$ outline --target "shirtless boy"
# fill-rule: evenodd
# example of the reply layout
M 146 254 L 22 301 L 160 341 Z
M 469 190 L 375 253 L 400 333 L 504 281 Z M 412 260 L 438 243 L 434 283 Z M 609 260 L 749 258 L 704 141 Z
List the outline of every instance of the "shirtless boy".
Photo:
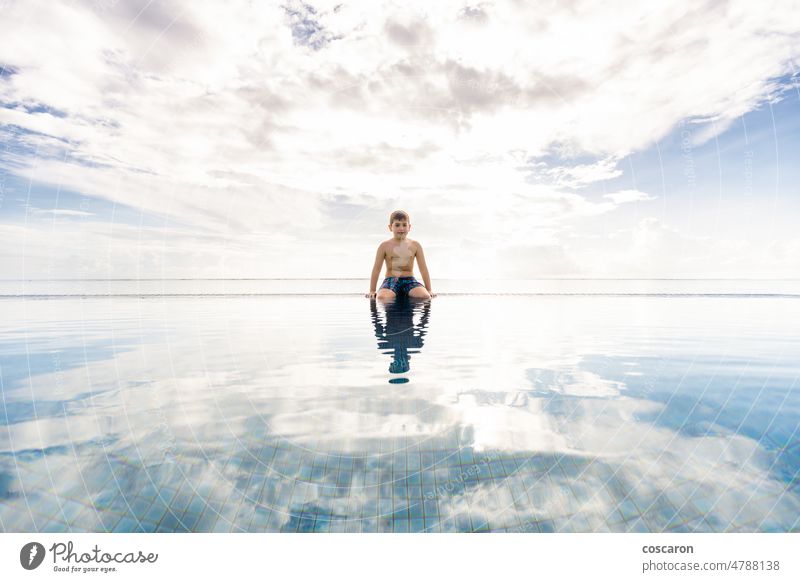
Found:
M 390 216 L 388 228 L 393 234 L 392 238 L 381 243 L 378 247 L 370 281 L 370 290 L 366 297 L 390 300 L 400 295 L 407 295 L 412 298 L 429 299 L 436 296 L 431 291 L 431 282 L 422 247 L 418 242 L 407 238 L 411 225 L 408 213 L 401 210 L 396 210 Z M 376 295 L 376 286 L 382 263 L 386 265 L 386 277 Z M 419 263 L 419 268 L 424 284 L 420 284 L 413 276 L 414 263 L 415 257 Z

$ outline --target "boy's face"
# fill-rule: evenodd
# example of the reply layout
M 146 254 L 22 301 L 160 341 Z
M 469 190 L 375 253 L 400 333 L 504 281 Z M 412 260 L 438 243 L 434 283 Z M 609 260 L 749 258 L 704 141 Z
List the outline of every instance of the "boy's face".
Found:
M 404 238 L 408 233 L 410 229 L 410 223 L 405 220 L 394 220 L 389 226 L 389 228 L 395 237 Z

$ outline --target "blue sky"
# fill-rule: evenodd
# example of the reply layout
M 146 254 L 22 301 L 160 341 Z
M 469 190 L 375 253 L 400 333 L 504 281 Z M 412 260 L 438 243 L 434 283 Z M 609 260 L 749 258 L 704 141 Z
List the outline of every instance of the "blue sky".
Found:
M 605 193 L 627 189 L 640 190 L 654 195 L 654 200 L 635 203 L 627 210 L 627 219 L 652 215 L 670 225 L 680 225 L 683 232 L 699 236 L 734 237 L 744 229 L 754 228 L 754 220 L 774 235 L 792 238 L 800 212 L 800 199 L 796 186 L 800 181 L 800 167 L 792 161 L 800 158 L 800 96 L 792 78 L 786 77 L 780 81 L 789 88 L 778 103 L 763 104 L 756 109 L 743 115 L 716 137 L 698 145 L 692 143 L 692 135 L 698 131 L 687 122 L 682 123 L 654 145 L 626 157 L 619 165 L 620 176 L 589 185 L 582 192 L 589 196 L 601 196 Z
M 412 212 L 412 236 L 424 244 L 433 278 L 587 276 L 800 277 L 800 236 L 796 235 L 800 105 L 796 6 L 778 1 L 767 11 L 746 2 L 605 7 L 579 2 L 570 9 L 557 4 L 544 11 L 507 2 L 357 3 L 326 2 L 213 6 L 184 2 L 86 2 L 60 3 L 10 2 L 4 11 L 5 33 L 0 40 L 0 241 L 3 278 L 368 276 L 375 245 L 388 235 L 385 217 L 396 207 Z

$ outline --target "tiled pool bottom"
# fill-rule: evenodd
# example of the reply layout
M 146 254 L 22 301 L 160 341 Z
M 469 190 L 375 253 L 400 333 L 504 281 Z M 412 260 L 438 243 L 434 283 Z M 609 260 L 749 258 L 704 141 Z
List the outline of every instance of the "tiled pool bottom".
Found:
M 3 531 L 394 532 L 796 531 L 800 530 L 800 444 L 798 440 L 798 309 L 794 301 L 614 299 L 505 300 L 488 309 L 470 298 L 437 298 L 430 310 L 395 313 L 350 300 L 269 301 L 255 310 L 253 300 L 74 304 L 44 301 L 17 308 L 18 326 L 5 328 L 2 339 L 3 408 L 0 414 L 0 527 Z M 54 325 L 53 310 L 76 317 Z M 458 315 L 468 310 L 472 317 L 467 324 Z
M 13 500 L 24 509 L 4 518 L 4 531 L 285 532 L 650 532 L 798 531 L 796 497 L 769 480 L 732 488 L 677 473 L 666 490 L 660 489 L 635 468 L 572 455 L 503 454 L 467 448 L 437 448 L 433 442 L 410 445 L 372 455 L 325 455 L 276 443 L 253 443 L 251 450 L 209 464 L 204 458 L 183 458 L 148 468 L 133 460 L 115 454 L 84 467 L 76 467 L 74 456 L 49 452 L 46 466 L 42 456 L 34 462 L 23 457 L 22 479 L 28 484 L 26 499 Z M 57 497 L 51 491 L 62 479 L 76 476 L 80 469 L 81 478 Z M 672 459 L 672 466 L 658 469 L 662 474 L 680 465 L 682 460 Z

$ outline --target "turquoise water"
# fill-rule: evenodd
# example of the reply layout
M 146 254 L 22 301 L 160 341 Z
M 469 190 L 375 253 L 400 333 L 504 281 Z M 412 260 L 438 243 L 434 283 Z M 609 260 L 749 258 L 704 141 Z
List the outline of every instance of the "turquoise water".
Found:
M 0 300 L 0 528 L 4 531 L 324 531 L 386 532 L 511 531 L 798 531 L 800 527 L 800 387 L 800 300 L 792 296 L 798 283 L 773 284 L 640 282 L 645 288 L 603 288 L 601 295 L 570 295 L 575 288 L 516 288 L 526 295 L 446 294 L 427 304 L 382 306 L 354 294 L 364 285 L 336 282 L 335 296 L 292 295 L 285 289 L 245 297 L 227 288 L 205 298 L 184 287 L 166 297 L 156 289 L 123 294 L 118 284 L 79 282 L 77 292 L 31 293 L 40 297 L 22 297 L 13 289 Z M 579 293 L 599 287 L 575 282 Z M 111 296 L 98 297 L 97 284 Z

